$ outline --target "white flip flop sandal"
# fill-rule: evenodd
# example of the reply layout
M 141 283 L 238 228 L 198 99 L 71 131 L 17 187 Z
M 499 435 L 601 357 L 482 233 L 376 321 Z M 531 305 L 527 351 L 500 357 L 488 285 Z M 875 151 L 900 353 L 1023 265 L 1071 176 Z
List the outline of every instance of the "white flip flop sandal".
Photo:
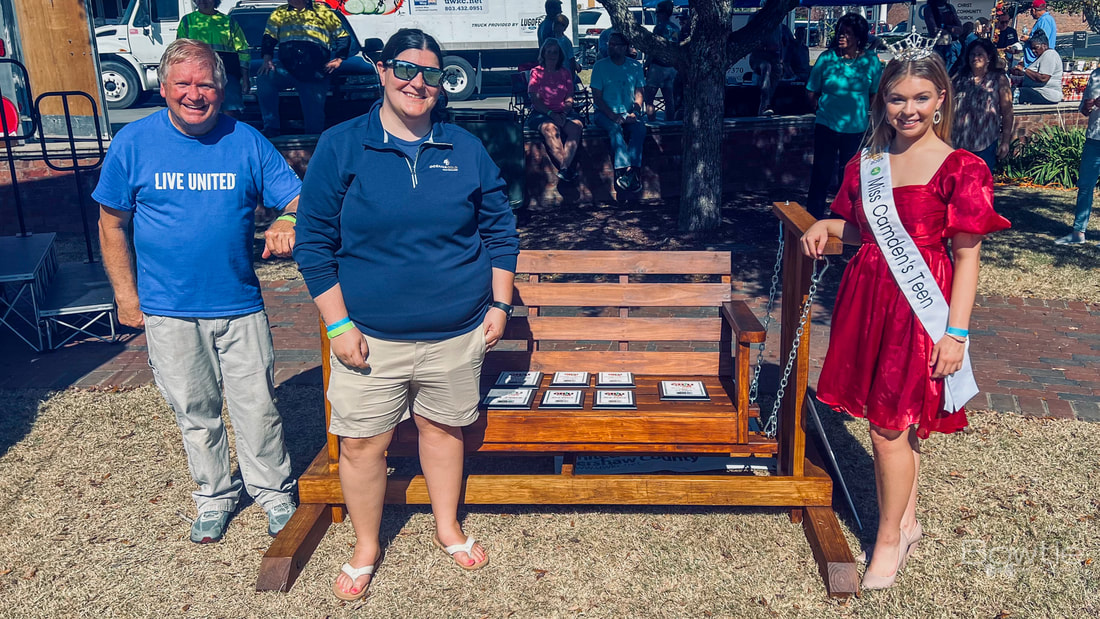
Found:
M 355 594 L 342 591 L 336 582 L 333 585 L 333 592 L 336 597 L 345 601 L 355 601 L 364 597 L 373 579 L 373 574 L 376 568 L 377 564 L 365 566 L 360 568 L 354 568 L 348 563 L 344 563 L 340 571 L 351 578 L 353 582 L 363 575 L 371 575 L 372 577 L 359 593 Z
M 448 546 L 444 546 L 436 533 L 433 537 L 433 543 L 440 549 L 451 556 L 457 566 L 467 571 L 474 571 L 482 568 L 489 564 L 489 558 L 487 555 L 485 560 L 469 566 L 465 565 L 454 559 L 454 555 L 459 552 L 466 552 L 468 556 L 472 559 L 472 549 L 476 541 L 471 535 L 467 537 L 465 543 Z

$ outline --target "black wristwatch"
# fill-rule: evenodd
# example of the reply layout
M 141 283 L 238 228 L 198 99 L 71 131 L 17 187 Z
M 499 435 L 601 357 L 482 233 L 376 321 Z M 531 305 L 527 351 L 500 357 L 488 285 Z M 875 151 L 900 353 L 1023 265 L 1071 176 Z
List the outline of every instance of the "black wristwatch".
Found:
M 514 310 L 513 306 L 499 301 L 495 301 L 490 304 L 490 308 L 496 308 L 501 310 L 505 313 L 507 318 L 511 318 Z

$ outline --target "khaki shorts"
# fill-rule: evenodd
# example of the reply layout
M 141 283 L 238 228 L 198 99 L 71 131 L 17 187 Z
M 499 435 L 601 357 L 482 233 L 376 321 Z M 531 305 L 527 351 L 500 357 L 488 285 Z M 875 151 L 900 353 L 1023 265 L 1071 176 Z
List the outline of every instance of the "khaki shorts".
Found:
M 346 367 L 334 354 L 330 354 L 331 370 L 327 395 L 331 408 L 329 432 L 339 436 L 357 438 L 373 437 L 387 432 L 409 417 L 411 412 L 441 424 L 454 427 L 467 426 L 478 418 L 480 373 L 486 350 L 484 328 L 480 324 L 468 333 L 445 340 L 425 341 L 403 341 L 379 339 L 367 335 L 369 369 L 363 370 Z

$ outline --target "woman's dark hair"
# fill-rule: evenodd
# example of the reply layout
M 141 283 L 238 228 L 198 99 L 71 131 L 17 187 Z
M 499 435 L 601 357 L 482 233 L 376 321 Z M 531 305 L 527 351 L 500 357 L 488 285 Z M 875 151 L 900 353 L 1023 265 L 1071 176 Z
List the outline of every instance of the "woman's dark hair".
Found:
M 869 25 L 865 18 L 858 14 L 854 13 L 849 13 L 842 16 L 836 23 L 835 32 L 832 43 L 830 47 L 836 49 L 838 36 L 842 29 L 847 29 L 851 31 L 856 39 L 856 46 L 861 51 L 865 49 L 867 45 L 869 36 Z
M 973 51 L 978 48 L 982 49 L 989 58 L 988 65 L 988 72 L 993 73 L 1004 73 L 1005 69 L 1004 61 L 997 52 L 997 50 L 993 43 L 988 39 L 978 38 L 970 43 L 957 64 L 958 68 L 956 75 L 959 77 L 968 77 L 972 75 L 970 64 L 970 58 Z
M 436 55 L 440 66 L 443 67 L 443 52 L 435 38 L 419 29 L 403 28 L 391 36 L 382 50 L 379 60 L 384 63 L 394 59 L 403 52 L 410 49 L 427 50 Z
M 1050 43 L 1047 35 L 1044 31 L 1040 30 L 1032 34 L 1028 42 L 1032 46 L 1037 45 L 1041 45 L 1049 47 Z

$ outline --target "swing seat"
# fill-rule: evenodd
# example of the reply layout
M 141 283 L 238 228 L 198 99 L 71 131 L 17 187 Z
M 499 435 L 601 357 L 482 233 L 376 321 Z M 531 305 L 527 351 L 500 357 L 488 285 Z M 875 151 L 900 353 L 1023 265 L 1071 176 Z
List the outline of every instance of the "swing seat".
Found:
M 502 371 L 538 371 L 544 373 L 530 409 L 508 410 L 483 407 L 479 421 L 464 429 L 465 447 L 470 454 L 560 456 L 564 463 L 559 473 L 527 474 L 470 473 L 465 476 L 461 499 L 467 504 L 541 504 L 734 505 L 794 508 L 792 518 L 801 519 L 804 509 L 825 511 L 832 525 L 832 481 L 819 466 L 799 458 L 797 473 L 781 460 L 784 441 L 764 435 L 757 407 L 749 403 L 752 345 L 764 342 L 766 332 L 745 302 L 735 298 L 731 287 L 732 255 L 722 252 L 523 251 L 519 257 L 514 298 L 516 310 L 497 349 L 487 355 L 482 372 L 481 394 L 487 393 Z M 332 520 L 342 520 L 338 438 L 329 434 L 327 443 L 298 482 L 302 507 L 265 556 L 257 588 L 286 590 Z M 610 475 L 573 474 L 578 455 L 671 455 L 722 455 L 757 458 L 777 472 L 773 475 L 639 473 Z M 590 379 L 581 410 L 540 409 L 539 403 L 556 371 L 589 371 Z M 602 371 L 626 371 L 634 373 L 636 410 L 594 410 L 596 374 Z M 423 476 L 389 475 L 385 497 L 386 503 L 427 504 L 429 499 Z M 703 381 L 710 399 L 706 401 L 665 401 L 659 397 L 658 382 L 675 379 Z M 389 447 L 389 455 L 416 455 L 417 431 L 411 420 L 399 425 Z M 329 376 L 327 341 L 321 324 L 325 386 Z M 854 584 L 843 584 L 837 592 L 854 591 Z M 843 578 L 855 582 L 854 566 Z

